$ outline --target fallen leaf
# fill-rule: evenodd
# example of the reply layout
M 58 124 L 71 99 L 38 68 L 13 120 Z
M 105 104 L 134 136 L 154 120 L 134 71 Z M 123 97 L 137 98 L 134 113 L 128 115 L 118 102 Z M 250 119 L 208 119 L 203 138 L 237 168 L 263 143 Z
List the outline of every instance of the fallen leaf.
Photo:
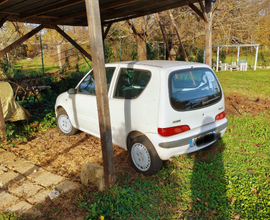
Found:
M 240 219 L 241 215 L 239 214 L 238 214 L 234 216 L 234 219 Z
M 205 206 L 209 207 L 208 206 L 208 202 L 205 202 Z
M 252 191 L 258 192 L 258 190 L 253 187 L 251 187 Z
M 180 197 L 176 197 L 176 198 L 178 201 L 182 199 Z
M 233 199 L 228 197 L 229 201 L 232 202 L 233 202 Z
M 158 183 L 163 186 L 164 185 L 163 182 Z
M 269 173 L 267 173 L 266 178 L 269 178 Z
M 196 198 L 196 200 L 200 202 L 202 200 L 200 198 Z
M 254 173 L 254 170 L 250 169 L 249 168 L 248 172 L 253 173 Z
M 219 214 L 215 211 L 213 210 L 209 211 L 213 214 Z

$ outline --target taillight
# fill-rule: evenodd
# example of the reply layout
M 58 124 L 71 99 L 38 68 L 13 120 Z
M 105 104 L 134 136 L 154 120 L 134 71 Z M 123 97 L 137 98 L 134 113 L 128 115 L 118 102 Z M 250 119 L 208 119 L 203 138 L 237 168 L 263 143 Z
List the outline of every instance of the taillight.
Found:
M 224 110 L 223 112 L 217 115 L 216 114 L 215 121 L 217 121 L 225 118 L 226 115 Z
M 166 137 L 174 135 L 185 132 L 186 131 L 190 130 L 190 127 L 187 125 L 184 125 L 180 126 L 165 128 L 158 128 L 158 132 L 161 136 L 165 136 Z

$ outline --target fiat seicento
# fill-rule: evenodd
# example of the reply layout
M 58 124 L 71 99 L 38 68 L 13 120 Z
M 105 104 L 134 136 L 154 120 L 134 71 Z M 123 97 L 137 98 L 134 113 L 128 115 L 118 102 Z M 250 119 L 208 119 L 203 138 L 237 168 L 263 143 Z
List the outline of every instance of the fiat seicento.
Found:
M 190 153 L 199 150 L 215 143 L 225 132 L 228 124 L 225 114 L 224 96 L 219 81 L 210 67 L 206 64 L 176 61 L 141 61 L 119 62 L 106 64 L 106 72 L 111 124 L 113 143 L 129 151 L 133 166 L 137 171 L 146 175 L 152 175 L 159 171 L 162 165 L 162 161 L 181 154 Z M 100 136 L 93 71 L 89 71 L 82 79 L 76 87 L 58 96 L 55 107 L 58 126 L 61 132 L 67 135 L 73 135 L 79 130 L 100 138 Z

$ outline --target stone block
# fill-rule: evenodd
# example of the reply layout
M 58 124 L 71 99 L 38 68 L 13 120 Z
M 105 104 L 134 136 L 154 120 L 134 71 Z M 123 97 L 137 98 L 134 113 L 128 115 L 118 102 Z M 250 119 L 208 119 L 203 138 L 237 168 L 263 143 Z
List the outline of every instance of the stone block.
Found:
M 90 163 L 86 163 L 82 168 L 81 173 L 80 175 L 82 184 L 87 185 L 90 183 L 95 184 L 93 185 L 97 186 L 99 191 L 103 191 L 105 188 L 104 171 L 102 166 L 96 164 Z
M 73 190 L 80 187 L 80 184 L 70 181 L 66 181 L 64 182 L 63 182 L 57 185 L 55 188 L 62 193 L 65 193 L 71 190 Z
M 50 190 L 45 190 L 43 191 L 42 191 L 33 196 L 34 197 L 27 198 L 27 201 L 31 203 L 32 204 L 36 204 L 45 202 L 46 196 L 47 198 L 50 192 Z
M 43 188 L 43 187 L 36 185 L 29 181 L 24 181 L 21 186 L 15 187 L 10 188 L 9 191 L 10 192 L 15 195 L 19 197 L 29 198 L 30 197 L 34 195 L 38 192 L 44 189 Z
M 31 180 L 45 187 L 49 187 L 49 186 L 58 184 L 59 183 L 64 180 L 64 178 L 60 176 L 50 173 L 46 171 L 41 172 L 40 169 L 39 171 L 28 176 Z
M 14 161 L 14 160 L 16 157 L 14 154 L 6 151 L 0 151 L 0 164 L 6 164 L 6 163 Z
M 4 189 L 5 188 L 6 188 L 16 182 L 20 182 L 24 180 L 25 179 L 24 176 L 21 175 L 12 171 L 10 171 L 5 173 L 0 176 L 0 188 Z
M 8 163 L 8 166 L 9 168 L 14 170 L 24 175 L 25 176 L 27 176 L 33 173 L 34 171 L 39 169 L 39 167 L 38 167 L 32 163 L 30 162 L 28 162 L 22 159 L 18 159 L 18 160 Z
M 24 201 L 22 201 L 10 207 L 5 209 L 4 212 L 19 213 L 25 213 L 33 215 L 41 215 L 41 212 L 35 208 L 30 204 Z
M 15 196 L 11 195 L 11 194 L 4 191 L 0 191 L 0 210 L 4 209 L 5 208 L 10 206 L 19 201 L 19 200 L 20 199 Z

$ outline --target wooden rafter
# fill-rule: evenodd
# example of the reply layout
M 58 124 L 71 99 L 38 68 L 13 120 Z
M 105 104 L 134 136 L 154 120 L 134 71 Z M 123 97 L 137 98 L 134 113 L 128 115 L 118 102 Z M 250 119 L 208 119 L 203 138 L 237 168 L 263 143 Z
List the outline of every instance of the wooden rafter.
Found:
M 188 6 L 198 15 L 205 21 L 206 21 L 205 18 L 204 13 L 197 8 L 194 4 L 189 4 Z
M 36 11 L 21 15 L 21 18 L 28 18 L 34 16 L 40 15 L 41 14 L 46 13 L 57 10 L 67 7 L 77 4 L 78 4 L 85 1 L 86 0 L 70 0 L 64 3 L 60 3 L 50 6 L 47 7 L 47 8 L 36 10 Z
M 111 3 L 105 4 L 100 6 L 100 10 L 103 11 L 108 10 L 112 8 L 119 7 L 125 4 L 128 4 L 140 1 L 138 0 L 127 0 L 125 1 L 119 1 Z M 60 17 L 61 18 L 55 20 L 55 22 L 58 22 L 74 18 L 79 17 L 85 15 L 86 15 L 86 11 L 85 10 L 83 11 L 77 12 L 66 16 Z
M 6 16 L 0 20 L 0 29 L 6 21 L 8 19 L 5 19 L 9 16 Z
M 40 25 L 28 33 L 26 34 L 16 41 L 2 50 L 0 52 L 0 57 L 2 57 L 13 49 L 17 47 L 17 46 L 21 44 L 37 33 L 41 30 L 42 30 L 44 26 L 43 25 L 42 23 L 41 25 Z
M 108 12 L 105 12 L 104 17 L 103 15 L 104 19 L 109 18 L 109 17 L 114 15 L 116 13 L 121 13 L 122 10 L 125 13 L 134 12 L 135 8 L 136 10 L 137 11 L 146 7 L 150 7 L 155 6 L 159 4 L 161 4 L 167 1 L 168 0 L 149 0 L 143 4 L 139 3 L 141 4 L 132 5 L 125 7 L 124 10 L 121 8 L 117 10 L 112 10 Z
M 54 29 L 60 34 L 67 40 L 75 47 L 86 57 L 90 60 L 92 61 L 92 58 L 90 54 L 86 51 L 78 44 L 68 35 L 56 25 L 45 24 L 44 27 Z
M 151 10 L 142 12 L 136 11 L 130 12 L 131 16 L 125 16 L 124 14 L 122 18 L 112 20 L 104 21 L 103 24 L 106 24 L 118 22 L 130 19 L 133 19 L 141 16 L 145 16 L 146 15 L 155 13 L 167 10 L 174 8 L 185 6 L 185 5 L 194 3 L 198 1 L 199 0 L 189 0 L 187 4 L 187 2 L 180 2 L 172 4 L 158 8 Z M 106 20 L 108 18 L 103 18 L 102 16 L 102 20 Z M 119 16 L 121 16 L 120 14 Z
M 206 9 L 203 3 L 202 4 L 202 0 L 199 0 L 199 2 L 203 15 L 205 21 L 209 23 L 209 18 L 207 16 Z
M 103 34 L 103 40 L 105 40 L 108 33 L 112 25 L 113 24 L 108 24 L 108 25 L 105 32 Z
M 0 5 L 1 5 L 7 2 L 9 0 L 0 0 Z

